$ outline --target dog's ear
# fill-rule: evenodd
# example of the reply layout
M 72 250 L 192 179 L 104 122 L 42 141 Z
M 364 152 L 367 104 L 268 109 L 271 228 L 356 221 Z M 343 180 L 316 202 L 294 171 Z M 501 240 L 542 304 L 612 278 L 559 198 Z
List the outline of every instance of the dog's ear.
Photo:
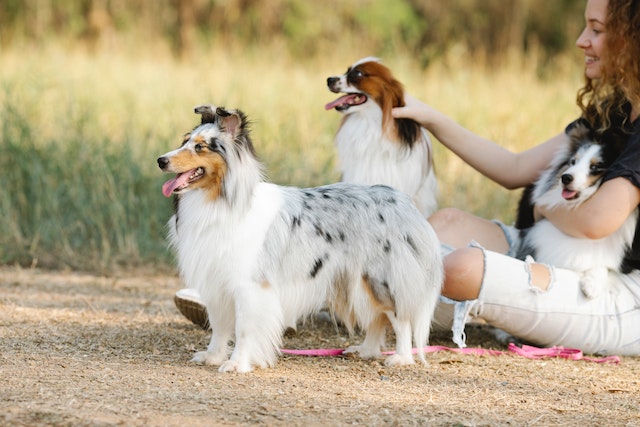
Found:
M 216 116 L 216 107 L 210 104 L 205 104 L 197 106 L 193 109 L 196 114 L 201 114 L 201 124 L 210 123 L 214 123 Z
M 574 143 L 578 143 L 582 141 L 589 140 L 593 140 L 594 138 L 593 132 L 591 130 L 587 125 L 581 122 L 577 122 L 571 129 L 569 132 L 569 136 Z
M 219 106 L 216 111 L 220 125 L 226 132 L 231 134 L 235 139 L 241 131 L 245 123 L 245 121 L 243 113 L 237 110 L 227 110 Z

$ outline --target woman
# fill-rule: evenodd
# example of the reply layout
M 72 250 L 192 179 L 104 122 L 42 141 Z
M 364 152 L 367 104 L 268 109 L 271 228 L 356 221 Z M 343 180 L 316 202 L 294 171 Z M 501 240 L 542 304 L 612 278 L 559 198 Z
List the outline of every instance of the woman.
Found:
M 610 273 L 612 283 L 603 296 L 591 300 L 582 295 L 578 273 L 541 264 L 523 262 L 509 256 L 517 238 L 514 228 L 451 208 L 436 212 L 430 219 L 443 245 L 451 252 L 445 257 L 446 279 L 442 294 L 456 304 L 453 321 L 454 341 L 464 346 L 463 329 L 468 313 L 522 339 L 539 345 L 575 347 L 589 353 L 632 355 L 640 355 L 640 271 L 634 270 L 627 275 Z M 640 92 L 640 0 L 588 0 L 585 11 L 586 26 L 575 44 L 584 51 L 586 85 L 578 92 L 578 103 L 586 120 L 605 143 L 613 136 L 626 138 L 625 149 L 607 173 L 601 186 L 591 198 L 576 209 L 535 207 L 535 218 L 546 218 L 566 234 L 580 238 L 599 239 L 615 231 L 640 203 Z M 449 149 L 482 174 L 509 189 L 519 188 L 532 183 L 549 163 L 559 147 L 568 143 L 568 135 L 562 133 L 541 144 L 521 153 L 513 153 L 468 131 L 441 113 L 407 95 L 406 106 L 394 109 L 394 118 L 407 117 L 418 121 Z M 636 236 L 632 253 L 626 261 L 640 267 L 640 236 Z

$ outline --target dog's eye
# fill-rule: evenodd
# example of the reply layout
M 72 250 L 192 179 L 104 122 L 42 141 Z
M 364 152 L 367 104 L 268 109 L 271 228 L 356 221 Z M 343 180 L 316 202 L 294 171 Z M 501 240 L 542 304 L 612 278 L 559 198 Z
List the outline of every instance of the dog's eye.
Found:
M 595 163 L 597 164 L 592 164 L 590 168 L 591 173 L 596 174 L 598 174 L 604 171 L 605 167 L 603 163 Z
M 352 69 L 348 74 L 348 81 L 353 82 L 357 81 L 361 79 L 365 76 L 363 72 L 361 70 L 357 69 Z
M 197 154 L 198 153 L 202 151 L 204 147 L 203 146 L 203 145 L 199 143 L 194 146 L 194 149 Z

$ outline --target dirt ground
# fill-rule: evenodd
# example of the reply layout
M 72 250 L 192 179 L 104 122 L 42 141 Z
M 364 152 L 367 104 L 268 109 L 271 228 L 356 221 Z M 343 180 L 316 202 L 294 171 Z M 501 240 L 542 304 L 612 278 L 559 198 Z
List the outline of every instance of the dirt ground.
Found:
M 531 425 L 602 426 L 640 426 L 640 358 L 624 357 L 618 365 L 556 359 L 532 360 L 513 355 L 475 356 L 444 351 L 427 355 L 429 364 L 387 369 L 380 360 L 368 361 L 353 358 L 282 356 L 275 368 L 258 370 L 248 374 L 219 374 L 215 368 L 196 365 L 188 362 L 193 352 L 205 348 L 209 335 L 180 316 L 172 302 L 173 293 L 181 287 L 179 279 L 172 275 L 122 274 L 112 278 L 72 273 L 50 272 L 0 267 L 0 426 L 210 426 L 253 425 L 298 426 L 332 425 L 400 426 L 527 426 Z M 327 322 L 317 321 L 284 338 L 283 348 L 343 348 L 360 337 L 350 338 Z M 470 346 L 505 349 L 480 325 L 467 331 Z M 433 334 L 431 344 L 452 345 L 446 332 Z

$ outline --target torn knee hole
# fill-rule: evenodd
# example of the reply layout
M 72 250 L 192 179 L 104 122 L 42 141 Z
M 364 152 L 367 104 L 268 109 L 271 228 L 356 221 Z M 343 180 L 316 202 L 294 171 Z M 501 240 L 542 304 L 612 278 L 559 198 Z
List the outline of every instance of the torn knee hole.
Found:
M 530 277 L 530 285 L 542 291 L 548 290 L 551 284 L 552 280 L 552 273 L 549 266 L 544 264 L 534 263 L 527 263 L 529 271 Z

